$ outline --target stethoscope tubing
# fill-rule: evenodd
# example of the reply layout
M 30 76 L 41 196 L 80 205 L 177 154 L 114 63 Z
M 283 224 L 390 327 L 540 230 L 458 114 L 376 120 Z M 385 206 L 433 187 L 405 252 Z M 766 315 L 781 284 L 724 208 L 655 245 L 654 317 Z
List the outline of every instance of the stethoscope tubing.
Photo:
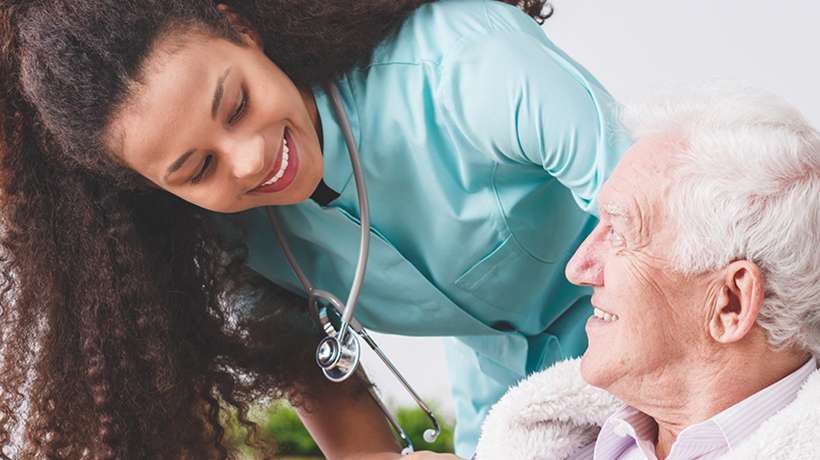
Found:
M 423 435 L 426 442 L 433 443 L 440 433 L 440 426 L 433 413 L 358 321 L 354 318 L 354 312 L 362 287 L 369 255 L 370 221 L 369 205 L 362 167 L 353 135 L 343 108 L 338 88 L 330 83 L 326 88 L 331 98 L 345 140 L 353 170 L 359 204 L 361 233 L 358 259 L 353 281 L 346 303 L 342 304 L 338 297 L 329 292 L 315 288 L 299 265 L 272 210 L 267 206 L 266 212 L 278 242 L 291 268 L 307 294 L 310 313 L 319 322 L 330 341 L 334 340 L 340 349 L 344 349 L 346 343 L 351 342 L 355 350 L 355 359 L 351 359 L 349 368 L 340 376 L 331 377 L 330 370 L 320 363 L 327 377 L 334 382 L 345 380 L 354 373 L 359 363 L 358 337 L 362 338 L 388 368 L 430 420 L 434 427 L 426 430 Z M 377 392 L 375 385 L 371 385 L 370 392 L 374 400 L 387 419 L 393 429 L 407 446 L 401 453 L 405 454 L 413 452 L 413 443 L 401 427 L 393 414 L 384 404 Z M 341 324 L 337 333 L 328 317 L 325 309 L 319 307 L 319 301 L 324 301 L 331 305 L 341 316 Z
M 341 324 L 339 332 L 339 340 L 344 343 L 345 335 L 351 321 L 364 279 L 369 253 L 370 223 L 370 216 L 368 199 L 362 166 L 360 160 L 357 147 L 347 118 L 344 113 L 340 103 L 341 98 L 337 86 L 329 83 L 326 88 L 331 97 L 349 154 L 357 190 L 360 216 L 359 215 L 361 229 L 359 255 L 354 277 L 341 320 Z
M 438 422 L 431 410 L 398 370 L 387 357 L 381 349 L 364 330 L 360 334 L 370 347 L 398 380 L 418 406 L 427 416 L 433 425 L 433 428 L 424 431 L 423 436 L 426 442 L 430 443 L 434 442 L 441 430 Z

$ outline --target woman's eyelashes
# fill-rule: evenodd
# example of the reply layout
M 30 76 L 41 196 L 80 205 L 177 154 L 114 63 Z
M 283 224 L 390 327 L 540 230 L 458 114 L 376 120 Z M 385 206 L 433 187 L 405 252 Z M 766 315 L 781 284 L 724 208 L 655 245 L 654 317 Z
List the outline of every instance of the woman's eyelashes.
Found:
M 239 102 L 237 106 L 228 121 L 228 125 L 231 126 L 235 125 L 237 122 L 241 120 L 246 111 L 248 102 L 247 93 L 244 88 L 241 90 Z
M 202 166 L 197 174 L 191 178 L 190 182 L 193 184 L 199 183 L 204 177 L 213 161 L 213 155 L 208 154 L 203 162 Z
M 240 95 L 239 102 L 228 120 L 228 125 L 232 126 L 239 122 L 247 111 L 248 101 L 247 92 L 242 88 Z M 214 159 L 212 154 L 208 154 L 205 158 L 198 172 L 190 180 L 191 184 L 196 184 L 202 181 L 212 164 Z

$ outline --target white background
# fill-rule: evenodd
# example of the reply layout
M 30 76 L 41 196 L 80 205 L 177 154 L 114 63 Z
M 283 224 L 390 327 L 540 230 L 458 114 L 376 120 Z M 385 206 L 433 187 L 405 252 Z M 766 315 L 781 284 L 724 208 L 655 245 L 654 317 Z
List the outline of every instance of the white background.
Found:
M 690 84 L 716 79 L 741 80 L 780 95 L 799 108 L 814 125 L 820 127 L 820 16 L 820 1 L 814 0 L 619 0 L 554 0 L 555 14 L 543 27 L 550 38 L 595 75 L 617 99 L 624 101 L 639 99 L 650 94 L 653 88 L 666 87 L 670 84 Z M 442 346 L 438 339 L 407 338 L 374 334 L 377 341 L 424 397 L 439 402 L 443 413 L 452 412 Z M 366 357 L 366 366 L 390 401 L 403 405 L 411 403 L 398 385 L 373 359 Z

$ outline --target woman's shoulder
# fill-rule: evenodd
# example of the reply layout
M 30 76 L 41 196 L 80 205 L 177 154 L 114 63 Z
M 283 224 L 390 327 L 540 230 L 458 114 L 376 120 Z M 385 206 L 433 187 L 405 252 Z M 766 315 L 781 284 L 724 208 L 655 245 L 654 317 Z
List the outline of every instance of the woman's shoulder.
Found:
M 422 6 L 409 16 L 394 34 L 383 42 L 375 51 L 370 65 L 401 64 L 438 64 L 459 49 L 489 40 L 499 32 L 527 33 L 539 38 L 544 38 L 543 32 L 535 21 L 518 8 L 500 1 L 488 0 L 439 0 Z

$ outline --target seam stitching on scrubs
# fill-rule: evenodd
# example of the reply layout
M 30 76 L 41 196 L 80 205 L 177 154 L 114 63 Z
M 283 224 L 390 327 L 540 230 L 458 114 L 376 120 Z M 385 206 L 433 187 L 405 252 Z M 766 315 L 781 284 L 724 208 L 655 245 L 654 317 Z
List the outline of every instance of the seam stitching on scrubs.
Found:
M 363 70 L 368 70 L 372 68 L 394 65 L 415 66 L 425 66 L 427 65 L 440 66 L 440 59 L 439 61 L 428 59 L 420 59 L 416 61 L 388 61 L 373 63 L 368 64 Z
M 597 160 L 606 149 L 605 146 L 608 140 L 608 125 L 605 118 L 606 108 L 591 89 L 594 85 L 587 78 L 584 74 L 562 55 L 548 46 L 543 50 L 551 55 L 565 74 L 580 87 L 586 96 L 591 106 L 596 112 L 595 118 L 597 138 L 595 149 L 596 165 L 590 173 L 596 176 L 602 175 L 599 169 L 602 165 Z M 581 209 L 590 214 L 597 215 L 597 192 L 588 198 L 582 197 L 569 187 L 565 187 L 573 193 L 573 198 Z M 497 34 L 518 36 L 523 35 L 533 37 L 526 30 L 513 30 L 501 27 L 489 31 L 479 37 L 487 38 Z M 518 164 L 533 164 L 531 162 L 502 151 L 505 157 Z M 522 144 L 520 134 L 516 131 L 516 142 L 526 158 L 526 154 Z M 475 44 L 475 40 L 464 45 L 462 49 Z M 446 78 L 450 78 L 449 74 L 442 74 L 442 83 Z M 436 94 L 437 99 L 442 98 L 438 90 Z M 516 115 L 521 106 L 516 105 Z M 547 172 L 554 179 L 558 178 Z M 440 81 L 439 88 L 444 86 Z M 544 260 L 534 255 L 539 260 Z M 600 191 L 600 184 L 597 190 Z M 446 105 L 444 109 L 448 111 Z
M 481 34 L 466 36 L 462 35 L 456 44 L 442 55 L 438 64 L 439 68 L 453 52 L 461 52 L 464 48 L 475 45 L 481 40 L 485 40 L 499 34 L 505 35 L 507 34 L 532 36 L 528 31 L 502 27 L 492 19 L 489 9 L 491 1 L 486 1 L 484 5 L 487 31 Z M 499 216 L 504 231 L 511 237 L 513 241 L 522 251 L 526 255 L 538 262 L 546 264 L 554 264 L 555 262 L 540 257 L 533 253 L 518 237 L 512 230 L 505 210 L 499 195 L 496 180 L 499 165 L 496 161 L 490 176 L 490 183 L 496 203 L 496 212 Z M 440 76 L 434 95 L 437 100 L 443 99 L 442 94 L 445 83 L 451 76 L 446 67 Z M 507 154 L 503 155 L 518 164 L 531 164 L 520 159 L 516 159 Z M 441 107 L 451 118 L 455 118 L 446 103 Z M 523 152 L 520 136 L 516 131 L 515 141 Z M 555 177 L 544 171 L 553 181 Z
M 487 22 L 486 26 L 491 29 L 494 24 L 490 17 L 489 10 L 488 1 L 484 1 L 484 14 Z
M 352 112 L 353 117 L 348 117 L 348 123 L 350 126 L 358 151 L 362 153 L 360 121 L 357 100 L 358 98 L 352 85 L 346 75 L 338 79 L 338 83 L 342 83 L 349 93 L 352 100 L 350 105 L 344 103 L 344 95 L 340 94 L 342 97 L 342 102 L 343 106 L 347 112 Z M 352 169 L 350 174 L 342 187 L 338 192 L 340 195 L 344 193 L 352 181 L 353 177 Z M 358 201 L 355 205 L 358 210 Z
M 450 54 L 459 49 L 464 41 L 468 36 L 462 33 L 458 35 L 457 39 L 453 42 L 452 46 L 440 50 L 435 59 L 425 58 L 421 57 L 411 60 L 387 60 L 371 61 L 366 66 L 358 68 L 361 70 L 368 70 L 376 67 L 394 65 L 403 65 L 422 66 L 431 65 L 437 68 L 441 67 L 442 63 Z
M 499 194 L 496 180 L 499 164 L 495 162 L 491 176 L 491 185 L 498 210 L 505 228 L 515 244 L 521 249 L 523 253 L 541 263 L 548 264 L 555 264 L 554 261 L 547 260 L 536 255 L 520 241 L 516 234 L 512 230 L 509 224 L 508 218 Z
M 502 30 L 497 22 L 493 20 L 490 14 L 489 8 L 490 0 L 484 2 L 484 10 L 487 23 L 486 25 L 488 29 L 495 31 Z
M 499 166 L 498 162 L 495 162 L 489 178 L 496 205 L 495 214 L 498 214 L 498 218 L 503 230 L 512 237 L 513 241 L 521 250 L 524 254 L 538 262 L 548 264 L 556 263 L 537 256 L 528 248 L 524 245 L 511 229 L 503 206 L 500 199 L 496 182 L 496 176 Z M 464 48 L 470 46 L 475 46 L 476 38 L 485 39 L 497 34 L 517 33 L 521 31 L 517 31 L 502 29 L 492 29 L 485 33 L 477 36 L 469 36 L 473 40 L 467 41 L 467 37 L 462 36 L 458 44 L 451 49 L 450 52 L 460 51 Z M 450 109 L 446 101 L 450 101 L 450 97 L 442 97 L 443 88 L 447 85 L 444 84 L 451 76 L 445 67 L 439 79 L 434 96 L 437 100 L 445 101 L 442 105 L 442 111 L 453 119 L 458 119 Z M 516 159 L 505 153 L 503 156 L 518 164 L 533 164 L 520 159 Z M 545 171 L 554 181 L 555 177 L 550 175 Z M 487 11 L 486 3 L 485 5 L 485 11 Z

